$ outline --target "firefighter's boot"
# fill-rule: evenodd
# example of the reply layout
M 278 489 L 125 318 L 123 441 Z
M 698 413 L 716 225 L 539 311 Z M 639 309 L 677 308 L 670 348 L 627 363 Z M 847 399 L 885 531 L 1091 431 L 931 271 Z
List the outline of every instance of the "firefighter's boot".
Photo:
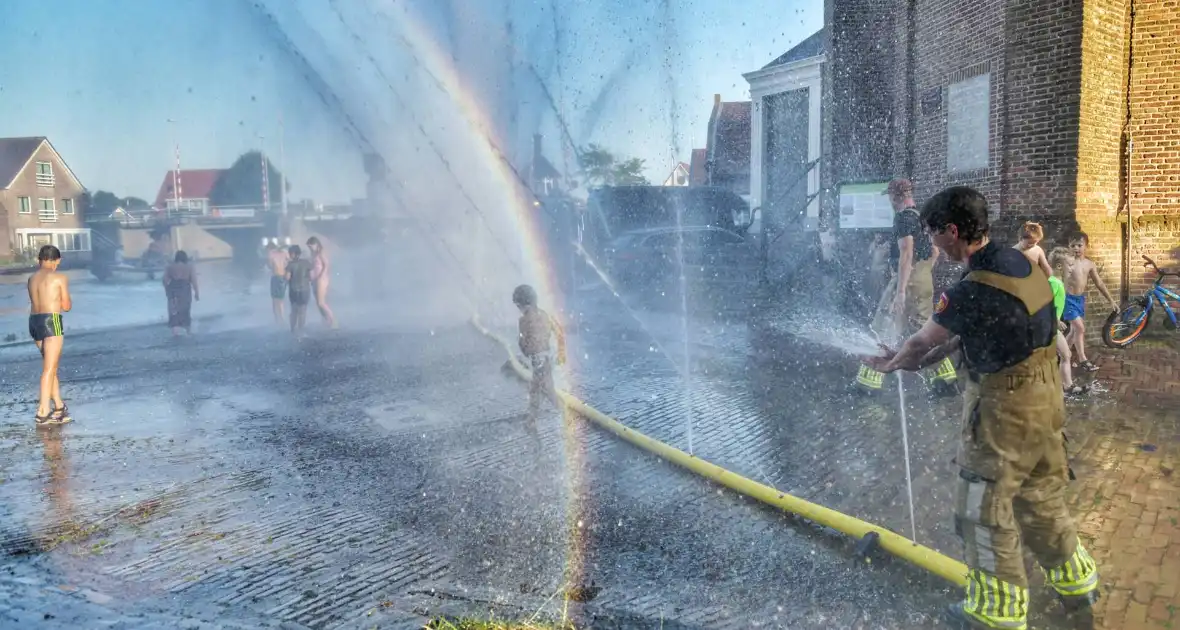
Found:
M 930 386 L 930 393 L 938 397 L 943 397 L 955 395 L 959 394 L 958 381 L 958 376 L 955 368 L 949 357 L 942 360 L 937 366 L 929 380 Z
M 968 628 L 990 630 L 1027 630 L 1028 591 L 1026 587 L 1007 582 L 977 569 L 971 569 L 968 575 L 968 584 L 965 599 L 948 608 L 948 615 Z
M 1068 614 L 1083 613 L 1092 607 L 1099 597 L 1098 582 L 1098 574 L 1096 563 L 1079 541 L 1073 554 L 1064 564 L 1045 571 L 1048 581 L 1053 587 Z
M 858 390 L 867 393 L 876 393 L 881 391 L 883 387 L 884 374 L 875 370 L 864 364 L 860 364 L 854 387 Z

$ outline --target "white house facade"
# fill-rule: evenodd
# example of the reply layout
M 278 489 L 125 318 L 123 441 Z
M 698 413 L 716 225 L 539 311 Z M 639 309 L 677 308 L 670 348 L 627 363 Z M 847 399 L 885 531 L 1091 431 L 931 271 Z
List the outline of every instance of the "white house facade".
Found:
M 826 59 L 823 49 L 823 34 L 821 30 L 766 67 L 743 75 L 749 84 L 752 104 L 750 190 L 751 208 L 759 208 L 762 226 L 790 224 L 803 212 L 801 226 L 806 230 L 818 229 L 819 209 L 821 138 L 821 71 Z

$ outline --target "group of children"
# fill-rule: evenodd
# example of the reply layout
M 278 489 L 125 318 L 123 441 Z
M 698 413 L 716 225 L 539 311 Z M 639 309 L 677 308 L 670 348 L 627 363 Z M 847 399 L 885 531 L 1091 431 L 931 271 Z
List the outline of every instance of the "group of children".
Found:
M 1093 280 L 1097 289 L 1111 304 L 1114 310 L 1118 310 L 1119 304 L 1111 295 L 1098 273 L 1096 264 L 1085 256 L 1089 238 L 1082 231 L 1069 236 L 1068 247 L 1055 247 L 1047 256 L 1040 244 L 1044 237 L 1042 225 L 1027 221 L 1022 227 L 1019 241 L 1015 247 L 1022 252 L 1035 267 L 1039 267 L 1047 276 L 1052 287 L 1059 328 L 1056 343 L 1065 394 L 1077 396 L 1088 393 L 1089 387 L 1073 382 L 1073 368 L 1092 373 L 1099 368 L 1086 357 L 1084 316 L 1086 307 L 1086 292 L 1089 281 Z

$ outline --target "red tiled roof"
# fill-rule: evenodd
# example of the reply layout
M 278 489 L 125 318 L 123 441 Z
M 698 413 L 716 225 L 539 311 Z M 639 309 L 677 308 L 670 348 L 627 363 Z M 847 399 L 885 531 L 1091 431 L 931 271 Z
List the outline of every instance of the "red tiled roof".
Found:
M 211 191 L 217 180 L 226 169 L 191 169 L 187 170 L 181 169 L 180 174 L 181 197 L 187 199 L 195 199 L 208 198 Z M 166 206 L 168 200 L 174 198 L 173 183 L 173 176 L 174 172 L 170 170 L 166 172 L 155 201 L 155 207 L 162 208 Z
M 705 168 L 705 164 L 707 157 L 707 149 L 701 148 L 692 150 L 689 171 L 689 186 L 703 186 L 707 184 L 707 173 Z

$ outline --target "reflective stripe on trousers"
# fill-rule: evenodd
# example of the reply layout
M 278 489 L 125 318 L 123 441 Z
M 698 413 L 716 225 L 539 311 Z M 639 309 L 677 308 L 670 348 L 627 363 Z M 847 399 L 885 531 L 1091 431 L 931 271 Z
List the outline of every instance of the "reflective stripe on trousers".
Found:
M 1028 589 L 1017 585 L 1006 582 L 977 569 L 973 569 L 969 571 L 964 608 L 964 612 L 989 627 L 1001 629 L 1023 630 L 1027 627 Z

